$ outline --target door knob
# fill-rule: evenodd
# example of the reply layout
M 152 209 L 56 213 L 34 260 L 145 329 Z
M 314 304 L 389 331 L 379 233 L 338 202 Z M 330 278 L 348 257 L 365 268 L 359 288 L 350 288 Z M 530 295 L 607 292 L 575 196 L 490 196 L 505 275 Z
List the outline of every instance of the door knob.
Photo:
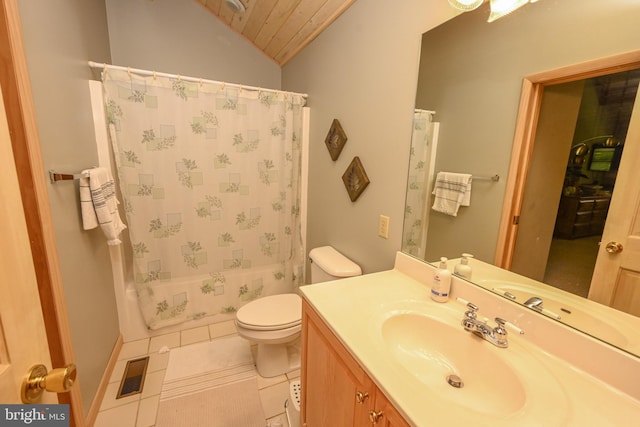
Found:
M 61 393 L 69 391 L 73 385 L 77 376 L 77 372 L 75 364 L 70 364 L 66 367 L 62 368 L 52 369 L 49 373 L 43 364 L 36 364 L 29 369 L 24 377 L 21 388 L 21 398 L 23 403 L 33 403 L 37 401 L 45 390 L 51 392 Z
M 624 246 L 620 243 L 612 241 L 612 242 L 607 243 L 606 248 L 605 248 L 608 253 L 612 254 L 616 254 L 622 251 Z

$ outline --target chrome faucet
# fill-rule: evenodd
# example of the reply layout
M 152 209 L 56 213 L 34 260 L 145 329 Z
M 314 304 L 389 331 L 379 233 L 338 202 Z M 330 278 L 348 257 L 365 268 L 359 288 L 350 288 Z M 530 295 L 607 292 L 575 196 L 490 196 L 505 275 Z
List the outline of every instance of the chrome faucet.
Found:
M 462 325 L 466 331 L 471 332 L 480 337 L 501 348 L 505 348 L 508 347 L 506 324 L 507 323 L 504 319 L 497 317 L 495 319 L 497 326 L 492 328 L 490 327 L 484 322 L 478 320 L 477 315 L 478 307 L 472 303 L 468 302 L 467 305 L 468 310 L 464 313 L 464 317 L 462 321 Z
M 535 296 L 531 297 L 525 301 L 524 305 L 528 307 L 538 311 L 542 311 L 543 309 L 543 300 L 538 297 Z
M 533 296 L 526 300 L 524 303 L 525 306 L 539 312 L 549 316 L 556 319 L 561 319 L 560 315 L 554 312 L 547 309 L 543 306 L 543 300 L 539 297 Z

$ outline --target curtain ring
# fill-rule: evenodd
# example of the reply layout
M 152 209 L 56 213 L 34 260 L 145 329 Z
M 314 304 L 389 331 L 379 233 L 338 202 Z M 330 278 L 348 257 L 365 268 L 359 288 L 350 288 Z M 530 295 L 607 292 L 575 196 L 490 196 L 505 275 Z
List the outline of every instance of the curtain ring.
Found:
M 156 72 L 155 69 L 152 73 L 153 79 L 156 80 L 157 78 Z
M 131 71 L 130 67 L 127 67 L 127 72 L 129 77 L 131 78 Z

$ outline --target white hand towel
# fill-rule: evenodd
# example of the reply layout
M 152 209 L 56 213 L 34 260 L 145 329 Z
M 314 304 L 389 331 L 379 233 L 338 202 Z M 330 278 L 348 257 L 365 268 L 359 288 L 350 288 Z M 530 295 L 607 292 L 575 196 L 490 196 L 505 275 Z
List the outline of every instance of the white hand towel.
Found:
M 434 189 L 432 194 L 435 195 L 434 202 L 432 209 L 456 217 L 460 206 L 470 206 L 472 174 L 466 174 L 446 172 L 438 172 Z
M 116 200 L 115 185 L 113 179 L 109 171 L 104 168 L 92 168 L 82 172 L 86 177 L 81 178 L 79 183 L 81 210 L 83 222 L 83 228 L 86 230 L 96 228 L 99 224 L 106 237 L 108 245 L 116 245 L 121 243 L 118 235 L 127 227 L 120 218 L 117 206 L 119 202 Z

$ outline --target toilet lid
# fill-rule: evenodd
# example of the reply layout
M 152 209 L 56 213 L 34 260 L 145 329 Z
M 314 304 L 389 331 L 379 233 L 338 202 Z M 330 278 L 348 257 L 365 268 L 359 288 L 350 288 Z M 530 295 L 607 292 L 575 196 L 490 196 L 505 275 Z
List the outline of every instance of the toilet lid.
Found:
M 281 295 L 266 296 L 253 301 L 240 308 L 236 314 L 236 321 L 244 327 L 256 330 L 273 330 L 282 329 L 295 326 L 301 323 L 301 299 L 299 295 L 295 294 L 279 294 Z

